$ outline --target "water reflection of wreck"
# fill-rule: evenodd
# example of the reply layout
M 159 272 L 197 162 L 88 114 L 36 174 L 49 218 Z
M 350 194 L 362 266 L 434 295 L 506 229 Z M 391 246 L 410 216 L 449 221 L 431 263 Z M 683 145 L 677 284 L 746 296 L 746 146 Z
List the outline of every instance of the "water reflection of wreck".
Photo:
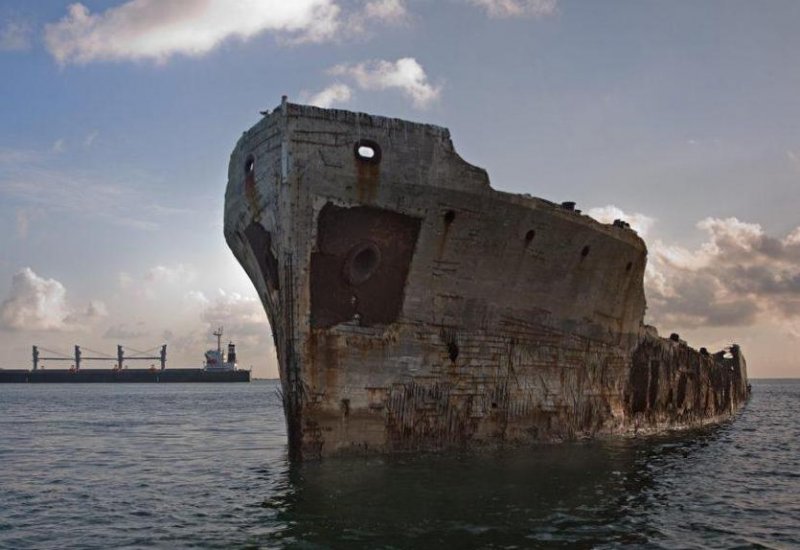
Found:
M 310 462 L 267 474 L 275 491 L 261 505 L 271 527 L 269 534 L 253 542 L 267 546 L 327 547 L 343 540 L 353 548 L 591 548 L 622 545 L 648 547 L 664 536 L 653 527 L 662 522 L 663 484 L 674 482 L 674 477 L 660 478 L 653 465 L 680 465 L 715 438 L 715 428 L 679 436 L 603 441 L 572 442 L 561 445 L 533 445 L 527 448 L 483 453 L 452 453 L 367 460 L 330 460 Z
M 573 205 L 492 190 L 486 171 L 466 163 L 455 151 L 446 129 L 389 118 L 291 104 L 285 101 L 242 136 L 231 156 L 225 214 L 225 238 L 258 291 L 268 315 L 277 348 L 292 458 L 298 459 L 350 452 L 397 451 L 581 438 L 701 424 L 731 416 L 747 398 L 746 362 L 737 346 L 727 356 L 694 350 L 678 338 L 664 339 L 642 321 L 645 308 L 643 280 L 647 251 L 643 240 L 621 219 L 606 226 L 583 214 Z

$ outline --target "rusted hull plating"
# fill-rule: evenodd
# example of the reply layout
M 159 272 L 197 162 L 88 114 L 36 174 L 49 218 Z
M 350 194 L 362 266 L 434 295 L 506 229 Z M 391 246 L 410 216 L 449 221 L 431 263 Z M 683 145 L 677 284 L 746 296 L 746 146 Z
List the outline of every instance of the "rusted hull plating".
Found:
M 492 190 L 486 173 L 459 158 L 444 128 L 363 114 L 284 103 L 243 135 L 232 154 L 226 195 L 225 232 L 227 242 L 257 288 L 270 322 L 278 354 L 291 457 L 297 460 L 347 453 L 433 450 L 636 433 L 703 424 L 729 417 L 745 402 L 748 393 L 745 361 L 738 347 L 712 355 L 689 347 L 675 335 L 665 340 L 643 322 L 645 303 L 642 283 L 647 253 L 643 241 L 625 224 L 602 225 L 571 207 Z

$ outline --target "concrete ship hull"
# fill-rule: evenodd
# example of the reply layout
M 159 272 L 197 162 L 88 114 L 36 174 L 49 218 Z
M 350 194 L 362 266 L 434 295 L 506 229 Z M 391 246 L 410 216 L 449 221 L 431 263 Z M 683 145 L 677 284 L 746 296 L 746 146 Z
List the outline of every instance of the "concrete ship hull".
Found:
M 203 369 L 168 369 L 162 370 L 140 369 L 125 369 L 121 370 L 107 369 L 83 369 L 76 371 L 61 369 L 43 370 L 0 370 L 0 383 L 144 383 L 229 382 L 249 382 L 251 372 L 242 370 L 230 371 L 210 372 Z
M 643 281 L 647 250 L 643 241 L 625 223 L 602 224 L 572 209 L 540 199 L 492 190 L 486 173 L 457 156 L 446 128 L 368 115 L 285 103 L 242 136 L 231 157 L 225 215 L 225 238 L 257 289 L 267 313 L 277 348 L 291 458 L 299 460 L 338 454 L 489 446 L 635 433 L 702 424 L 729 417 L 747 400 L 746 361 L 737 347 L 713 355 L 690 348 L 678 338 L 664 339 L 643 323 L 645 304 Z

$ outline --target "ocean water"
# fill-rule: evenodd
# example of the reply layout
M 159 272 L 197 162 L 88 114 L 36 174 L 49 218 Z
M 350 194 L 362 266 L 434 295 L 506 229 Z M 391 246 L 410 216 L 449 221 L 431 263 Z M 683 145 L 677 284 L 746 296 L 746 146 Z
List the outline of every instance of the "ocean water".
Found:
M 800 548 L 800 381 L 753 381 L 753 398 L 736 420 L 717 427 L 650 438 L 537 446 L 479 455 L 452 454 L 329 460 L 292 468 L 287 462 L 284 425 L 276 383 L 155 385 L 0 385 L 0 548 L 430 548 Z

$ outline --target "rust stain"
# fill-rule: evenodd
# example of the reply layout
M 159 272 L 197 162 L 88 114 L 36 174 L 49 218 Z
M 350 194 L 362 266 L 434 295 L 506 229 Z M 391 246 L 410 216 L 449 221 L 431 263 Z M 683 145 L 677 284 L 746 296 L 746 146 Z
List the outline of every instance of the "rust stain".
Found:
M 246 174 L 245 179 L 245 186 L 244 184 L 245 195 L 254 221 L 260 221 L 261 205 L 261 197 L 256 184 L 254 173 L 251 171 Z
M 357 174 L 357 186 L 358 200 L 362 203 L 368 204 L 374 202 L 380 182 L 380 164 L 374 163 L 367 163 L 356 159 L 355 163 Z
M 305 359 L 309 367 L 311 385 L 313 390 L 325 394 L 329 394 L 337 389 L 340 361 L 340 355 L 339 336 L 324 330 L 311 330 L 308 345 L 308 353 Z M 320 385 L 324 378 L 324 386 Z

